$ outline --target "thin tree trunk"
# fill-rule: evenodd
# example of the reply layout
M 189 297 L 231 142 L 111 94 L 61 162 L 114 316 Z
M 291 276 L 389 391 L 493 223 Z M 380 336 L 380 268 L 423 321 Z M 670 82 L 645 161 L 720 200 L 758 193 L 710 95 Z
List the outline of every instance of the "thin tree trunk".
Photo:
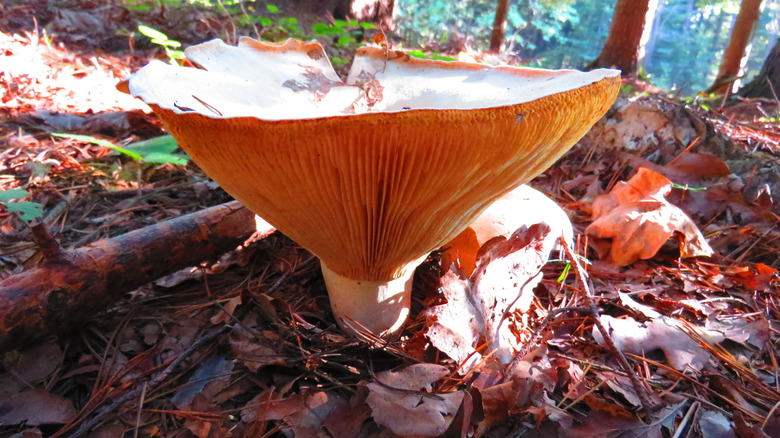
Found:
M 638 61 L 641 51 L 641 44 L 644 30 L 648 20 L 648 16 L 653 17 L 655 12 L 650 10 L 650 0 L 618 0 L 614 12 L 607 41 L 600 55 L 589 65 L 588 69 L 604 67 L 615 68 L 622 70 L 624 76 L 636 74 Z
M 739 94 L 744 97 L 761 97 L 771 99 L 777 99 L 780 94 L 780 39 L 778 39 L 765 61 L 760 72 L 751 82 L 739 90 Z
M 491 36 L 491 39 L 489 51 L 495 53 L 500 53 L 504 41 L 506 25 L 509 9 L 509 0 L 498 0 Z
M 656 5 L 654 8 L 650 6 L 648 13 L 652 10 L 654 14 L 651 21 L 648 17 L 647 22 L 651 25 L 645 28 L 643 38 L 647 35 L 647 41 L 643 44 L 640 43 L 640 46 L 643 46 L 644 52 L 643 56 L 637 61 L 646 66 L 652 64 L 652 59 L 659 31 L 662 17 L 663 2 L 659 2 L 655 0 Z
M 730 94 L 744 66 L 745 53 L 759 19 L 761 8 L 762 0 L 742 0 L 739 13 L 736 19 L 727 48 L 725 52 L 717 75 L 714 84 L 706 91 L 717 94 Z
M 50 251 L 48 260 L 31 269 L 8 277 L 0 282 L 0 353 L 47 335 L 72 328 L 122 298 L 124 294 L 152 281 L 186 267 L 196 265 L 204 260 L 215 259 L 224 253 L 235 248 L 249 237 L 256 229 L 252 213 L 235 201 L 150 226 L 81 248 L 69 251 L 59 250 Z

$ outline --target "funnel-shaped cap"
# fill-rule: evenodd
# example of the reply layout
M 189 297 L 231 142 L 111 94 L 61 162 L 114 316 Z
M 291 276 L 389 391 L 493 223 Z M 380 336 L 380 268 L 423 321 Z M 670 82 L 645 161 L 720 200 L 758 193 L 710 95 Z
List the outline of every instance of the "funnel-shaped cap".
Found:
M 339 79 L 318 43 L 290 40 L 279 45 L 242 38 L 237 48 L 216 40 L 186 49 L 186 55 L 198 68 L 177 67 L 153 61 L 128 80 L 128 90 L 154 108 L 170 132 L 197 164 L 229 193 L 301 245 L 312 251 L 333 273 L 354 280 L 389 281 L 399 277 L 411 263 L 458 235 L 493 201 L 543 171 L 575 143 L 610 106 L 619 90 L 619 71 L 602 69 L 589 72 L 544 70 L 415 59 L 403 53 L 368 47 L 359 49 L 346 84 Z

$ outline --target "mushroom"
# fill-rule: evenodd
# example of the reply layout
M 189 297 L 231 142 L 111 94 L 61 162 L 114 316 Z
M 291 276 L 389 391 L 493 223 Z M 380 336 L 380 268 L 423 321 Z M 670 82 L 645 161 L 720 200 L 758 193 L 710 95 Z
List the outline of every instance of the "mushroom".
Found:
M 476 266 L 477 257 L 480 249 L 485 242 L 497 236 L 508 237 L 522 226 L 529 227 L 534 224 L 545 223 L 550 227 L 550 231 L 543 240 L 541 251 L 547 256 L 556 248 L 561 237 L 569 244 L 573 241 L 573 231 L 571 221 L 563 209 L 541 192 L 527 185 L 522 185 L 492 203 L 479 217 L 455 238 L 443 246 L 441 254 L 441 268 L 443 273 L 455 266 L 465 278 L 470 278 Z
M 150 105 L 190 157 L 216 182 L 255 213 L 319 258 L 330 302 L 338 324 L 349 331 L 365 329 L 383 337 L 398 333 L 409 313 L 411 278 L 415 268 L 430 252 L 460 234 L 492 202 L 546 169 L 583 135 L 605 113 L 617 95 L 620 82 L 619 71 L 602 69 L 589 72 L 544 70 L 417 59 L 401 52 L 375 47 L 359 48 L 346 82 L 340 80 L 319 43 L 294 40 L 273 44 L 242 37 L 236 47 L 214 40 L 188 48 L 184 53 L 196 68 L 173 66 L 154 60 L 119 86 Z

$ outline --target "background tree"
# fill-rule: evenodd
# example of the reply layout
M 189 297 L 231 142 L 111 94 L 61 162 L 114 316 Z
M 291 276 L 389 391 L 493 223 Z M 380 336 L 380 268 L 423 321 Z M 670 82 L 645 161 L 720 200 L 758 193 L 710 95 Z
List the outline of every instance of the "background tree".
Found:
M 746 97 L 762 97 L 772 99 L 777 99 L 780 88 L 780 39 L 778 39 L 767 57 L 761 70 L 752 81 L 739 90 L 739 95 Z
M 743 70 L 746 62 L 745 55 L 760 16 L 762 0 L 742 0 L 739 12 L 735 21 L 730 38 L 729 43 L 726 49 L 714 83 L 707 91 L 717 94 L 730 94 L 738 77 Z
M 646 15 L 643 36 L 648 36 L 644 59 L 637 52 L 637 61 L 645 78 L 657 86 L 680 95 L 691 95 L 710 86 L 714 81 L 730 37 L 732 26 L 739 12 L 741 0 L 659 0 L 656 9 L 649 3 L 648 11 L 655 10 L 653 22 Z M 548 68 L 582 68 L 598 57 L 606 43 L 617 0 L 510 0 L 503 41 L 503 51 L 516 57 L 524 65 Z M 434 51 L 454 55 L 461 51 L 482 51 L 490 48 L 491 34 L 498 0 L 471 0 L 467 2 L 447 0 L 396 0 L 396 31 L 408 47 L 425 46 Z M 751 41 L 751 50 L 745 71 L 751 75 L 759 72 L 772 47 L 780 35 L 780 0 L 764 0 L 755 34 Z M 645 40 L 640 36 L 640 49 Z
M 496 53 L 500 52 L 502 44 L 503 44 L 506 25 L 509 9 L 509 0 L 498 0 L 492 31 L 489 51 Z
M 603 67 L 622 69 L 624 75 L 632 75 L 636 73 L 639 59 L 643 51 L 642 46 L 644 32 L 647 22 L 652 24 L 657 0 L 618 0 L 614 12 L 607 41 L 601 53 L 587 68 L 591 69 Z

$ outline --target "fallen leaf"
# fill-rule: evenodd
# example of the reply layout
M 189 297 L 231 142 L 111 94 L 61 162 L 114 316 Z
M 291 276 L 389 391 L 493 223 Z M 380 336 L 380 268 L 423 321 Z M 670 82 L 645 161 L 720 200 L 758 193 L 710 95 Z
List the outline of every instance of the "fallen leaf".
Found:
M 236 308 L 242 303 L 242 298 L 240 294 L 238 294 L 226 302 L 222 304 L 217 314 L 211 317 L 210 322 L 215 325 L 222 323 L 227 323 L 231 321 Z
M 464 391 L 438 394 L 418 390 L 431 388 L 433 384 L 449 373 L 445 367 L 433 364 L 417 364 L 402 369 L 377 373 L 376 382 L 365 384 L 369 391 L 366 402 L 371 408 L 372 416 L 376 423 L 386 427 L 396 434 L 402 436 L 440 436 L 448 430 L 464 399 Z
M 705 409 L 703 409 L 698 417 L 698 425 L 701 432 L 701 436 L 709 438 L 736 438 L 736 434 L 733 425 L 725 415 L 719 412 Z
M 531 379 L 514 377 L 511 381 L 498 384 L 479 390 L 483 414 L 483 418 L 478 425 L 476 436 L 481 436 L 494 427 L 503 423 L 511 416 L 521 413 L 532 406 L 543 404 L 543 397 L 544 389 L 542 384 Z
M 602 322 L 609 331 L 618 349 L 624 352 L 642 356 L 651 351 L 659 349 L 663 351 L 667 360 L 671 366 L 680 371 L 690 368 L 700 371 L 709 360 L 710 354 L 680 328 L 681 322 L 665 316 L 655 319 L 643 324 L 630 317 L 623 319 L 614 318 L 608 315 L 601 315 Z M 604 340 L 599 330 L 594 327 L 592 336 L 602 345 Z M 713 341 L 720 341 L 715 333 Z M 710 335 L 710 333 L 702 334 L 703 336 Z M 692 330 L 696 328 L 688 327 Z
M 669 407 L 658 413 L 653 422 L 647 424 L 637 418 L 628 418 L 621 416 L 614 416 L 600 410 L 592 411 L 584 418 L 579 419 L 579 425 L 564 429 L 568 438 L 586 438 L 629 437 L 660 438 L 667 436 L 664 432 L 674 431 L 675 420 L 681 405 Z
M 731 171 L 726 163 L 718 157 L 710 154 L 685 152 L 679 155 L 673 161 L 659 169 L 659 172 L 673 181 L 678 184 L 700 185 L 705 181 L 711 179 L 716 179 L 730 175 Z
M 230 384 L 231 374 L 234 366 L 234 362 L 221 357 L 211 357 L 202 361 L 185 386 L 174 394 L 170 401 L 179 409 L 184 410 L 189 410 L 193 399 L 196 395 L 200 394 L 210 399 Z
M 441 351 L 457 362 L 462 373 L 468 372 L 481 361 L 482 355 L 476 351 L 475 345 L 479 342 L 480 333 L 484 332 L 484 326 L 478 322 L 478 311 L 469 299 L 471 286 L 469 281 L 458 276 L 454 271 L 450 270 L 442 277 L 440 289 L 448 303 L 442 305 L 434 306 L 426 310 L 425 314 L 432 322 L 426 330 L 425 335 L 434 347 Z
M 362 424 L 368 416 L 368 409 L 350 405 L 346 400 L 337 394 L 320 391 L 298 394 L 282 399 L 274 399 L 272 394 L 262 393 L 249 402 L 241 412 L 242 421 L 249 423 L 260 421 L 281 421 L 283 430 L 289 430 L 297 438 L 315 438 L 323 436 L 337 436 L 347 438 L 357 435 Z M 344 410 L 351 410 L 353 408 L 352 417 L 346 419 L 346 424 L 338 421 L 345 418 Z M 323 435 L 323 429 L 329 430 L 331 434 Z M 355 419 L 359 421 L 350 422 Z
M 449 370 L 445 367 L 440 365 L 428 363 L 421 363 L 407 366 L 397 370 L 390 370 L 377 374 L 376 379 L 380 384 L 391 388 L 411 391 L 432 390 L 432 383 L 437 382 L 449 374 Z
M 508 238 L 520 227 L 529 227 L 535 224 L 544 223 L 550 227 L 550 231 L 545 238 L 542 252 L 549 255 L 559 244 L 559 240 L 562 236 L 570 244 L 573 240 L 573 232 L 571 222 L 565 211 L 546 195 L 527 185 L 522 185 L 495 201 L 464 231 L 442 247 L 441 258 L 441 266 L 444 274 L 455 265 L 456 271 L 463 273 L 465 277 L 470 277 L 475 269 L 480 248 L 490 239 L 500 236 Z
M 22 392 L 0 399 L 0 425 L 14 425 L 22 423 L 34 426 L 48 424 L 64 424 L 73 419 L 77 412 L 74 407 L 71 400 L 36 388 L 28 388 Z
M 681 236 L 680 253 L 682 257 L 709 256 L 713 251 L 697 227 L 682 210 L 666 201 L 664 197 L 671 191 L 672 185 L 666 177 L 645 168 L 639 168 L 636 175 L 627 182 L 618 183 L 609 194 L 600 196 L 594 201 L 593 208 L 594 221 L 587 227 L 586 232 L 590 236 L 601 239 L 611 239 L 608 256 L 610 261 L 620 266 L 628 265 L 639 259 L 651 259 L 669 239 L 676 235 Z
M 229 342 L 235 359 L 239 361 L 251 371 L 256 373 L 262 366 L 273 365 L 282 365 L 286 364 L 286 357 L 278 352 L 274 341 L 278 339 L 278 334 L 274 332 L 262 330 L 262 325 L 258 322 L 262 317 L 256 312 L 252 312 L 245 317 L 240 324 L 235 324 L 229 335 Z
M 521 227 L 508 238 L 498 237 L 491 239 L 481 247 L 476 267 L 470 280 L 464 280 L 451 271 L 445 274 L 440 288 L 447 303 L 429 308 L 424 312 L 430 322 L 425 335 L 432 345 L 459 363 L 459 373 L 466 374 L 481 360 L 482 355 L 476 352 L 484 346 L 480 343 L 487 341 L 488 349 L 500 363 L 509 363 L 519 349 L 522 340 L 518 338 L 518 328 L 525 325 L 524 316 L 533 298 L 533 289 L 541 279 L 541 267 L 546 263 L 549 249 L 544 243 L 550 229 L 546 224 L 536 224 L 529 228 Z
M 10 372 L 0 375 L 0 395 L 9 395 L 18 391 L 23 388 L 38 382 L 50 376 L 60 365 L 63 359 L 63 354 L 61 348 L 53 342 L 47 342 L 22 351 L 19 356 L 17 361 L 11 366 L 6 365 Z

